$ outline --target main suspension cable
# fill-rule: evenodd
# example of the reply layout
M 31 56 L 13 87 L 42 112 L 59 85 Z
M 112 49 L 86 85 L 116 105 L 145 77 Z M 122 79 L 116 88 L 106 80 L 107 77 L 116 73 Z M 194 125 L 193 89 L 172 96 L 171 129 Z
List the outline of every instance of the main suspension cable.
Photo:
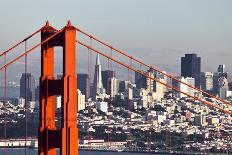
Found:
M 17 43 L 13 45 L 8 49 L 0 53 L 0 57 L 6 54 L 14 49 L 20 45 L 24 42 L 31 38 L 40 32 L 41 32 L 42 28 L 39 29 L 24 39 Z
M 17 61 L 23 57 L 31 52 L 35 49 L 48 41 L 53 38 L 64 30 L 64 28 L 62 28 L 62 29 L 58 31 L 46 39 L 40 43 L 39 43 L 30 49 L 26 51 L 22 54 L 17 57 L 0 68 L 0 71 L 4 69 L 5 68 L 9 67 L 9 66 Z

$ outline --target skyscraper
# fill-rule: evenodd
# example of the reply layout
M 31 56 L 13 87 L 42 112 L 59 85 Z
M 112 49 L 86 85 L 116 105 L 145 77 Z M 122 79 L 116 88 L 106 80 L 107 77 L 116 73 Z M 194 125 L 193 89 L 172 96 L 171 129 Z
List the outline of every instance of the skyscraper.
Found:
M 219 97 L 225 99 L 227 96 L 227 91 L 229 90 L 228 81 L 226 78 L 227 77 L 223 77 L 223 76 L 219 78 Z
M 117 95 L 119 91 L 119 80 L 117 78 L 113 77 L 111 78 L 109 78 L 108 81 L 109 84 L 108 85 L 109 88 L 107 94 L 111 95 L 111 97 L 115 97 L 115 95 Z
M 218 73 L 225 73 L 225 64 L 222 64 L 218 66 Z
M 135 72 L 135 81 L 136 87 L 137 89 L 146 88 L 146 82 L 147 80 L 145 76 L 137 72 Z
M 204 90 L 209 91 L 213 91 L 213 73 L 211 72 L 202 72 L 201 75 L 200 80 L 201 84 L 201 88 Z
M 135 72 L 135 80 L 136 88 L 140 89 L 143 88 L 147 89 L 147 90 L 151 91 L 153 90 L 153 86 L 154 80 L 150 79 L 153 78 L 154 78 L 154 71 L 152 69 L 148 69 L 147 72 L 145 72 L 143 73 L 150 77 L 152 78 L 149 78 L 145 76 L 142 74 Z
M 218 72 L 214 73 L 213 82 L 213 89 L 215 94 L 219 94 L 220 97 L 220 84 L 221 80 L 224 81 L 225 81 L 225 80 L 225 78 L 228 83 L 227 78 L 227 72 L 225 72 L 225 65 L 221 64 L 223 65 L 219 65 L 218 68 Z M 224 80 L 222 80 L 223 78 Z
M 27 95 L 27 101 L 35 101 L 35 80 L 32 74 L 30 73 L 23 73 L 20 80 L 20 97 L 24 98 L 25 99 Z
M 187 77 L 191 77 L 195 78 L 195 86 L 199 88 L 200 86 L 200 81 L 201 65 L 201 58 L 196 56 L 198 55 L 196 54 L 185 54 L 185 57 L 181 57 L 181 76 L 186 78 Z
M 111 78 L 116 77 L 116 75 L 115 71 L 109 70 L 104 70 L 106 71 L 102 71 L 102 78 L 103 88 L 105 88 L 107 93 L 108 91 L 109 93 L 109 89 L 108 80 Z
M 124 81 L 120 81 L 119 84 L 119 92 L 125 92 L 128 88 L 131 82 L 126 80 Z
M 195 93 L 196 91 L 190 87 L 186 86 L 188 85 L 182 84 L 185 83 L 186 83 L 193 86 L 195 85 L 195 79 L 191 77 L 185 77 L 187 78 L 181 77 L 174 77 L 176 78 L 181 81 L 181 82 L 180 82 L 173 80 L 172 82 L 172 86 L 178 89 L 183 92 L 193 96 L 195 96 Z M 181 98 L 184 97 L 189 97 L 184 94 L 179 92 L 178 92 L 173 89 L 174 93 L 178 96 L 177 97 Z M 182 81 L 183 83 L 181 83 Z
M 93 90 L 93 100 L 96 100 L 96 97 L 97 95 L 105 93 L 105 89 L 103 88 L 102 77 L 101 66 L 100 61 L 99 54 L 97 54 L 96 59 L 95 71 L 94 75 Z
M 80 73 L 81 74 L 77 74 L 77 87 L 81 92 L 81 93 L 85 95 L 86 99 L 89 98 L 90 93 L 89 90 L 90 86 L 89 88 L 88 78 L 88 74 L 84 74 Z

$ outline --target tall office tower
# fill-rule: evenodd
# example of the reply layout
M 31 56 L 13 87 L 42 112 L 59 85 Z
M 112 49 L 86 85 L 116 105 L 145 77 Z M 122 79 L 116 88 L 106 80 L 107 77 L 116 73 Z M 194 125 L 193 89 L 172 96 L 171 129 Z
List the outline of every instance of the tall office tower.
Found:
M 219 77 L 223 77 L 227 78 L 227 74 L 229 73 L 225 72 L 225 67 L 227 67 L 223 64 L 222 64 L 218 66 L 218 71 Z
M 106 92 L 109 92 L 109 88 L 110 88 L 108 84 L 108 79 L 115 77 L 116 77 L 116 75 L 115 71 L 109 70 L 104 70 L 106 71 L 102 71 L 102 78 L 103 88 L 105 88 Z
M 86 99 L 90 98 L 89 97 L 90 93 L 89 88 L 90 90 L 88 79 L 88 77 L 89 79 L 88 74 L 84 74 L 80 73 L 81 74 L 77 74 L 77 88 L 82 92 L 80 93 L 84 94 Z
M 225 72 L 225 65 L 223 64 L 221 65 L 220 66 L 219 64 L 218 69 L 216 73 L 214 73 L 213 82 L 213 89 L 215 94 L 219 94 L 219 90 L 220 88 L 219 83 L 220 85 L 220 79 L 225 79 L 223 78 L 227 79 L 227 72 Z
M 163 83 L 168 84 L 168 79 L 170 78 L 166 78 L 168 77 L 163 74 L 155 71 L 154 71 L 154 76 L 155 74 L 156 79 L 161 80 L 162 80 Z M 169 88 L 167 88 L 167 87 L 163 85 L 163 89 L 165 89 L 162 91 L 167 92 Z M 162 72 L 166 74 L 166 71 L 162 71 Z M 154 85 L 155 85 L 156 82 L 154 80 Z M 154 91 L 155 91 L 155 87 L 154 87 Z M 170 82 L 169 83 L 171 86 Z
M 153 86 L 153 90 L 155 93 L 155 98 L 154 99 L 158 101 L 161 101 L 162 98 L 164 98 L 164 89 L 165 91 L 164 87 L 166 87 L 162 84 L 155 81 L 154 82 Z M 162 78 L 158 79 L 160 82 L 165 83 L 164 79 Z
M 143 75 L 136 72 L 135 73 L 135 80 L 136 88 L 138 89 L 145 88 L 145 89 L 153 91 L 153 86 L 154 80 L 151 79 Z M 150 77 L 153 78 L 154 78 L 154 71 L 152 69 L 148 69 L 150 70 L 146 70 L 148 71 L 143 73 Z
M 125 92 L 128 88 L 130 83 L 131 85 L 131 82 L 129 81 L 120 81 L 119 84 L 119 92 Z
M 218 72 L 217 72 L 213 74 L 213 91 L 215 95 L 219 93 L 219 77 L 220 77 Z
M 199 88 L 200 86 L 200 81 L 201 65 L 201 58 L 196 56 L 198 55 L 196 54 L 185 54 L 185 57 L 181 57 L 181 76 L 184 77 L 191 77 L 195 78 L 195 86 Z
M 137 89 L 146 88 L 146 80 L 147 80 L 145 76 L 139 73 L 135 72 L 135 81 L 136 87 Z
M 109 88 L 107 94 L 111 95 L 111 97 L 115 97 L 115 95 L 117 95 L 119 91 L 119 80 L 117 78 L 113 77 L 111 78 L 109 78 L 108 81 L 108 86 Z
M 213 91 L 213 73 L 211 72 L 201 72 L 200 80 L 201 82 L 201 88 L 204 90 L 209 91 Z
M 23 73 L 20 80 L 20 97 L 24 98 L 24 100 L 27 95 L 27 101 L 35 101 L 35 80 L 32 74 L 30 73 Z
M 154 71 L 153 73 L 152 69 L 150 69 L 145 73 L 150 77 L 152 77 L 150 78 L 146 78 L 146 88 L 148 92 L 152 93 L 154 89 L 153 87 L 154 83 L 154 80 L 150 79 L 153 78 L 154 78 Z
M 222 64 L 218 66 L 218 73 L 225 73 L 225 64 Z
M 219 78 L 219 85 L 218 83 L 219 89 L 219 97 L 224 99 L 228 96 L 226 95 L 228 90 L 229 90 L 228 81 L 226 78 L 227 77 L 223 77 L 223 76 Z
M 93 90 L 93 94 L 92 92 L 93 98 L 93 100 L 96 100 L 96 98 L 99 94 L 103 94 L 105 93 L 105 89 L 103 87 L 102 81 L 101 66 L 100 61 L 99 54 L 97 54 L 96 59 L 95 71 L 94 75 Z
M 192 86 L 196 85 L 195 84 L 195 79 L 191 77 L 187 77 L 185 78 L 187 82 L 187 84 L 188 84 Z M 187 93 L 193 96 L 195 96 L 195 91 L 196 93 L 195 89 L 191 88 L 192 87 L 187 87 Z

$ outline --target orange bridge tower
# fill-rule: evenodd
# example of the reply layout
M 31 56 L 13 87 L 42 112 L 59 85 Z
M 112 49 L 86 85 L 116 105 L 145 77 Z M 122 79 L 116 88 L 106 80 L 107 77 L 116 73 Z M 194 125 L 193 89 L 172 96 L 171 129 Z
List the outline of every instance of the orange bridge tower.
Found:
M 67 25 L 63 29 L 63 31 L 47 42 L 41 45 L 41 66 L 40 89 L 40 113 L 39 136 L 39 150 L 38 148 L 39 155 L 56 155 L 56 149 L 59 148 L 61 155 L 78 155 L 78 139 L 77 116 L 77 89 L 76 66 L 76 29 L 72 26 L 70 20 Z M 54 47 L 59 46 L 63 48 L 63 75 L 61 79 L 56 79 L 54 76 Z M 56 127 L 55 120 L 55 95 L 61 95 L 61 115 L 60 128 Z M 41 32 L 41 41 L 45 40 L 50 36 L 54 34 L 58 31 L 47 23 L 43 28 Z

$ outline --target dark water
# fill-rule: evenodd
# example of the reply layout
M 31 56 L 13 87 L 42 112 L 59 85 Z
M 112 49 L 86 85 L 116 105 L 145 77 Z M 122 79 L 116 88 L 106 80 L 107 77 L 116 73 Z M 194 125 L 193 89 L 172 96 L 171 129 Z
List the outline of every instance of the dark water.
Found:
M 79 151 L 79 155 L 120 155 L 118 154 L 123 155 L 134 155 L 132 154 L 139 155 L 144 155 L 146 154 L 136 153 L 137 154 L 133 153 L 128 153 L 124 152 L 126 153 L 120 152 L 121 153 L 117 152 L 99 152 L 83 151 Z M 24 149 L 7 149 L 6 151 L 6 155 L 25 155 Z M 27 154 L 28 155 L 37 155 L 37 150 L 28 149 Z M 4 150 L 2 149 L 0 149 L 0 155 L 4 155 Z M 59 155 L 58 152 L 57 155 Z

